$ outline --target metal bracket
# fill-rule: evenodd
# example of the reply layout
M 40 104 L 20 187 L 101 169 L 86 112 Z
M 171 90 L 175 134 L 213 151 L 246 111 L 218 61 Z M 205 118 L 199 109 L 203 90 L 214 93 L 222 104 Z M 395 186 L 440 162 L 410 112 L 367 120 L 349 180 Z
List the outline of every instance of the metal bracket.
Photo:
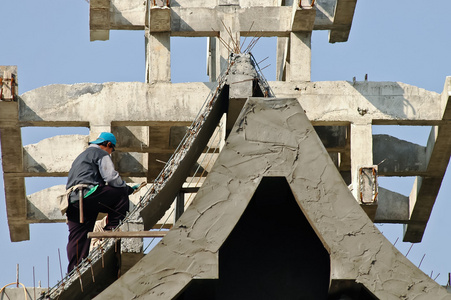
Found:
M 4 72 L 4 76 L 0 76 L 0 101 L 17 101 L 16 96 L 16 76 L 13 74 L 9 73 L 9 77 L 7 72 Z
M 361 167 L 359 170 L 359 188 L 360 202 L 363 204 L 377 204 L 378 189 L 377 176 L 378 169 L 376 165 L 369 167 Z

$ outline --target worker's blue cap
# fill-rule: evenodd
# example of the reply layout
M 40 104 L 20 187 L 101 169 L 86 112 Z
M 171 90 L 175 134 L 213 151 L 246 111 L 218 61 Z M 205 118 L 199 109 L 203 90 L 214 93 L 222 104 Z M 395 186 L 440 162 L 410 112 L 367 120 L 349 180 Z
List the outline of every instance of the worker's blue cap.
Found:
M 116 146 L 116 142 L 117 142 L 115 137 L 112 133 L 106 132 L 102 132 L 98 137 L 96 140 L 89 142 L 89 144 L 100 144 L 106 141 L 109 142 L 110 142 L 114 145 L 112 146 Z

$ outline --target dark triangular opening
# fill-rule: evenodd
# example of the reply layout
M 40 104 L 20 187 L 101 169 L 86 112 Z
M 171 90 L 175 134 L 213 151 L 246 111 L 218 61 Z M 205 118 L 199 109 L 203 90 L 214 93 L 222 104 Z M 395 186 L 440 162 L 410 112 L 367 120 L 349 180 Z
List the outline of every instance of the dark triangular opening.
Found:
M 265 177 L 261 182 L 244 213 L 227 239 L 219 250 L 219 280 L 192 280 L 190 286 L 176 299 L 327 299 L 330 274 L 330 258 L 328 253 L 300 209 L 285 178 L 281 177 Z
M 377 300 L 378 298 L 371 293 L 362 283 L 358 283 L 354 280 L 332 280 L 328 300 Z

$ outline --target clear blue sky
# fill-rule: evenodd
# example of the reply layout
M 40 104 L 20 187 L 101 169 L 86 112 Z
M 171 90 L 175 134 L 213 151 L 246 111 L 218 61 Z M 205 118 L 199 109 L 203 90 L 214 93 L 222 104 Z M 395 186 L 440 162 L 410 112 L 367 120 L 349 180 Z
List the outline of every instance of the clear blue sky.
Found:
M 111 31 L 109 41 L 89 42 L 89 4 L 84 0 L 61 1 L 57 0 L 22 0 L 12 1 L 0 0 L 2 27 L 0 34 L 0 65 L 18 65 L 19 94 L 39 87 L 52 84 L 68 84 L 84 82 L 101 82 L 144 81 L 144 31 Z M 403 1 L 358 1 L 349 41 L 341 44 L 328 44 L 328 32 L 314 32 L 312 43 L 312 81 L 318 81 L 363 79 L 366 73 L 371 81 L 399 81 L 441 93 L 446 76 L 451 74 L 451 62 L 449 58 L 451 18 L 451 1 L 445 0 L 426 2 L 417 0 Z M 59 265 L 58 248 L 61 253 L 63 273 L 67 264 L 65 249 L 67 238 L 66 224 L 38 224 L 30 226 L 30 241 L 10 243 L 3 188 L 0 192 L 0 288 L 16 280 L 16 264 L 20 264 L 20 281 L 28 286 L 33 286 L 33 266 L 35 270 L 36 285 L 39 279 L 43 286 L 47 287 L 47 256 L 50 260 L 50 287 L 61 278 Z M 448 173 L 445 178 L 422 243 L 413 245 L 408 257 L 417 267 L 425 253 L 420 269 L 434 278 L 441 284 L 445 284 L 451 268 L 449 256 L 450 240 L 447 234 L 451 221 L 449 214 L 451 206 L 451 181 Z M 189 39 L 177 38 L 172 40 L 172 74 L 174 82 L 193 81 L 206 81 L 206 40 L 202 38 Z M 399 127 L 391 126 L 387 128 L 374 127 L 374 133 L 388 132 L 400 138 L 425 145 L 429 132 L 428 128 Z M 260 41 L 253 51 L 258 61 L 270 56 L 262 65 L 271 64 L 264 72 L 268 80 L 275 80 L 275 39 L 268 38 Z M 55 129 L 35 128 L 22 130 L 24 145 L 37 142 L 44 138 L 58 134 L 77 133 L 88 134 L 86 129 Z M 379 227 L 393 244 L 399 237 L 396 247 L 404 254 L 408 253 L 411 243 L 402 243 L 402 225 L 384 225 Z M 408 196 L 414 179 L 380 178 L 380 185 Z M 57 184 L 65 184 L 65 178 L 55 179 L 27 179 L 27 194 Z M 4 187 L 2 175 L 0 186 Z

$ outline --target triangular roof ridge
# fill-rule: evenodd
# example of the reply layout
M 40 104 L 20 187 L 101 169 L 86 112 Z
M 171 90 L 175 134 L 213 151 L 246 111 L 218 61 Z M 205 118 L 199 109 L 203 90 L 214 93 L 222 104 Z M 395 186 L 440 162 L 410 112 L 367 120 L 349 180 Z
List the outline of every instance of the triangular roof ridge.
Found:
M 329 253 L 331 261 L 331 280 L 350 279 L 362 284 L 379 299 L 426 297 L 430 299 L 451 299 L 451 295 L 403 256 L 380 232 L 355 200 L 329 156 L 299 103 L 296 99 L 249 98 L 212 169 L 192 203 L 162 241 L 145 257 L 107 289 L 99 295 L 98 299 L 125 299 L 144 296 L 148 299 L 174 299 L 192 279 L 218 278 L 218 251 L 240 218 L 263 177 L 272 176 L 282 176 L 286 177 L 297 203 Z M 284 130 L 276 132 L 270 129 L 275 126 Z

